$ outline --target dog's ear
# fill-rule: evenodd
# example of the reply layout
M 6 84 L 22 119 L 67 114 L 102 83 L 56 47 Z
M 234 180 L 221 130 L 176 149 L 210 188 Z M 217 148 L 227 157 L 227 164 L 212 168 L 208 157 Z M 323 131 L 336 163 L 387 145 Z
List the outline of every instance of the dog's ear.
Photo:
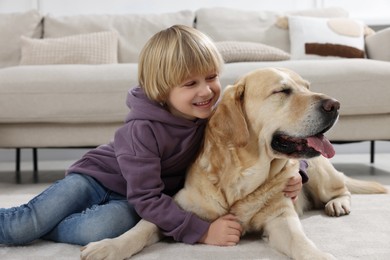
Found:
M 245 146 L 248 142 L 249 136 L 249 132 L 245 116 L 243 112 L 243 106 L 245 87 L 245 81 L 240 81 L 233 86 L 228 86 L 225 91 L 222 99 L 218 105 L 216 110 L 214 114 L 210 120 L 209 125 L 213 130 L 213 138 L 218 142 L 231 143 L 235 146 L 241 147 Z
M 306 80 L 304 80 L 304 86 L 308 89 L 310 89 L 310 82 Z

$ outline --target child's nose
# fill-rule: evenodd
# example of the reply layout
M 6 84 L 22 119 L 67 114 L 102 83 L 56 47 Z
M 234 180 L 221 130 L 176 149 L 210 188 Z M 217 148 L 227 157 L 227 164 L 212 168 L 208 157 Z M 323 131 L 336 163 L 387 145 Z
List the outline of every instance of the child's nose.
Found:
M 209 95 L 212 91 L 210 85 L 207 83 L 203 84 L 202 85 L 200 91 L 200 95 L 202 96 Z

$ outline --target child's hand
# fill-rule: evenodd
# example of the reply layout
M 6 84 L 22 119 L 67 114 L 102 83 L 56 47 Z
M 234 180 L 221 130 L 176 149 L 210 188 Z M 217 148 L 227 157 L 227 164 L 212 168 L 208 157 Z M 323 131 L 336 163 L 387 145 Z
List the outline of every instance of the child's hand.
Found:
M 293 201 L 294 202 L 296 201 L 301 190 L 303 185 L 302 183 L 302 179 L 301 175 L 297 172 L 294 176 L 289 179 L 289 181 L 283 191 L 285 196 L 291 198 Z
M 204 236 L 203 236 L 199 242 L 205 244 L 221 246 L 234 246 L 239 242 L 242 231 L 242 228 L 236 217 L 232 214 L 228 214 L 219 218 L 212 222 L 208 230 Z

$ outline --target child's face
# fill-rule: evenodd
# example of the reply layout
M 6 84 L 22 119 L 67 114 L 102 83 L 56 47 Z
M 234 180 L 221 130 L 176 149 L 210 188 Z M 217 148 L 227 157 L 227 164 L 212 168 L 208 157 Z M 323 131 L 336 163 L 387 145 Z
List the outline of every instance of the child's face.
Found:
M 191 120 L 199 118 L 205 119 L 211 115 L 214 106 L 218 100 L 221 92 L 221 86 L 219 80 L 218 74 L 214 72 L 204 75 L 192 75 L 179 85 L 174 87 L 169 94 L 167 104 L 169 110 L 173 115 Z

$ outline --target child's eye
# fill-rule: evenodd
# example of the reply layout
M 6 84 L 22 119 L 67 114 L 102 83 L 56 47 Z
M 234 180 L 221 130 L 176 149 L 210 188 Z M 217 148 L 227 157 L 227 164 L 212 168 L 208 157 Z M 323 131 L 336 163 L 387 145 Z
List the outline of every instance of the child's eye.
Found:
M 211 81 L 216 79 L 218 76 L 217 74 L 212 74 L 214 75 L 211 75 L 207 77 L 206 78 L 207 81 Z
M 191 81 L 186 83 L 183 85 L 189 87 L 192 86 L 193 86 L 197 83 L 195 81 Z

